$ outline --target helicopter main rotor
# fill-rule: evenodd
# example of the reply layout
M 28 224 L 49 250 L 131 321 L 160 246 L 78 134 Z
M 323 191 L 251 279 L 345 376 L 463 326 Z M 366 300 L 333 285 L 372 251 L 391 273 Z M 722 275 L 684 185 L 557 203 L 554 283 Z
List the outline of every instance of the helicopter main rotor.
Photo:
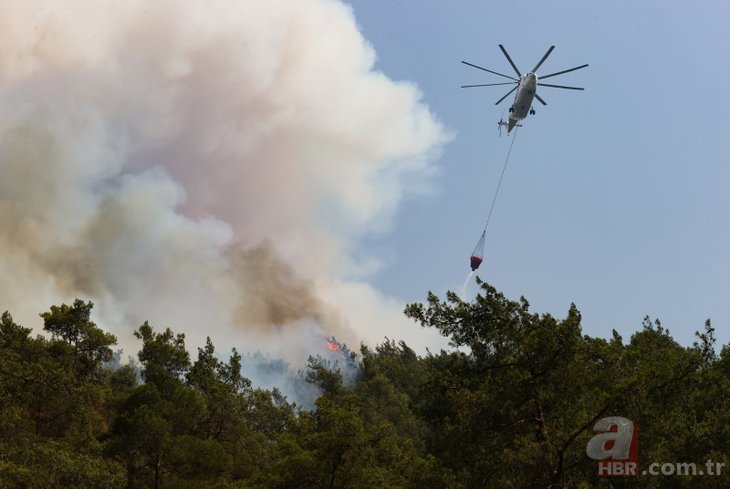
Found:
M 553 44 L 547 51 L 531 71 L 528 75 L 523 76 L 502 44 L 498 46 L 517 75 L 518 78 L 503 74 L 463 60 L 461 62 L 466 65 L 485 71 L 514 81 L 508 82 L 482 84 L 462 85 L 461 88 L 471 88 L 514 84 L 515 86 L 495 103 L 495 106 L 499 104 L 517 89 L 522 79 L 530 74 L 534 74 L 537 78 L 537 86 L 573 90 L 585 90 L 581 87 L 578 87 L 541 83 L 540 80 L 556 76 L 578 70 L 590 66 L 586 64 L 560 71 L 537 77 L 537 71 L 550 55 L 555 48 Z M 548 105 L 536 92 L 534 97 L 543 105 Z

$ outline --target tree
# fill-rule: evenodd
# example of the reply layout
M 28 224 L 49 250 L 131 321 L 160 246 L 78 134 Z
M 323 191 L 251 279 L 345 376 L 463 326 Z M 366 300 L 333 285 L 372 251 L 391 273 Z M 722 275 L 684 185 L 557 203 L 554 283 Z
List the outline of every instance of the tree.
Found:
M 15 323 L 9 312 L 0 316 L 0 487 L 255 488 L 453 488 L 502 487 L 525 488 L 725 488 L 730 458 L 727 453 L 730 424 L 730 345 L 716 352 L 714 330 L 708 321 L 692 347 L 680 346 L 658 320 L 644 319 L 643 327 L 626 341 L 615 331 L 606 339 L 583 335 L 579 310 L 571 304 L 563 318 L 532 312 L 526 299 L 510 300 L 487 284 L 481 284 L 481 293 L 469 303 L 448 292 L 445 301 L 430 293 L 426 304 L 409 304 L 405 313 L 426 327 L 434 327 L 450 338 L 453 349 L 419 356 L 403 342 L 385 341 L 373 348 L 361 347 L 361 361 L 352 355 L 344 365 L 314 356 L 298 378 L 317 399 L 308 410 L 291 403 L 276 389 L 254 388 L 242 372 L 240 355 L 234 348 L 227 360 L 218 356 L 209 338 L 192 363 L 182 335 L 167 329 L 158 333 L 146 322 L 135 333 L 142 343 L 139 355 L 143 384 L 138 385 L 139 368 L 108 361 L 115 338 L 90 321 L 92 304 L 76 300 L 72 306 L 53 306 L 42 315 L 49 338 L 31 336 L 31 330 Z M 596 465 L 584 452 L 596 421 L 605 416 L 624 416 L 640 426 L 640 467 L 656 462 L 726 463 L 725 477 L 597 478 Z M 265 359 L 274 379 L 290 369 L 286 361 Z
M 60 306 L 51 306 L 51 311 L 40 314 L 44 321 L 44 330 L 49 331 L 54 339 L 60 339 L 63 343 L 58 345 L 59 353 L 64 350 L 60 346 L 68 346 L 68 355 L 70 359 L 69 368 L 78 381 L 97 379 L 100 374 L 102 364 L 112 359 L 113 355 L 111 347 L 117 343 L 116 337 L 99 329 L 90 319 L 93 302 L 85 303 L 77 298 L 72 306 L 64 304 Z
M 162 392 L 166 392 L 182 382 L 186 373 L 190 366 L 190 357 L 185 347 L 184 334 L 174 334 L 168 327 L 163 333 L 157 333 L 146 321 L 134 334 L 139 339 L 143 342 L 142 350 L 137 354 L 143 367 L 142 376 L 145 381 L 156 386 Z
M 596 420 L 609 415 L 621 415 L 652 426 L 647 418 L 664 402 L 677 396 L 688 376 L 699 371 L 711 347 L 706 344 L 687 349 L 676 344 L 664 329 L 648 325 L 625 346 L 616 334 L 611 341 L 582 337 L 578 308 L 572 304 L 565 319 L 531 313 L 526 299 L 510 301 L 488 284 L 481 284 L 482 292 L 473 303 L 467 303 L 451 292 L 443 302 L 430 293 L 427 305 L 413 304 L 407 307 L 406 314 L 427 327 L 435 327 L 451 339 L 452 345 L 469 352 L 443 352 L 429 357 L 428 394 L 422 404 L 421 412 L 436 430 L 431 447 L 437 457 L 462 478 L 468 488 L 482 485 L 533 487 L 538 480 L 540 487 L 573 487 L 594 479 L 594 462 L 585 457 L 585 446 Z M 655 437 L 653 430 L 648 430 L 648 438 Z
M 124 471 L 116 462 L 103 457 L 97 437 L 107 426 L 109 392 L 104 383 L 103 363 L 109 345 L 114 343 L 114 337 L 99 330 L 82 315 L 75 315 L 79 310 L 90 311 L 90 306 L 77 301 L 75 308 L 53 306 L 48 318 L 53 337 L 50 341 L 42 337 L 31 338 L 29 329 L 18 326 L 6 312 L 0 320 L 0 453 L 0 487 L 121 487 L 124 483 Z

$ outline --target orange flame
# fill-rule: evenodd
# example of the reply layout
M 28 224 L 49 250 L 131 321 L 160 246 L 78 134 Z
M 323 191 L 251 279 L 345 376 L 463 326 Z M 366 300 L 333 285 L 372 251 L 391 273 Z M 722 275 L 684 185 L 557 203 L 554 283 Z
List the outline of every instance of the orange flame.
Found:
M 327 343 L 327 347 L 332 351 L 337 353 L 341 352 L 341 348 L 339 344 L 332 340 L 328 340 Z

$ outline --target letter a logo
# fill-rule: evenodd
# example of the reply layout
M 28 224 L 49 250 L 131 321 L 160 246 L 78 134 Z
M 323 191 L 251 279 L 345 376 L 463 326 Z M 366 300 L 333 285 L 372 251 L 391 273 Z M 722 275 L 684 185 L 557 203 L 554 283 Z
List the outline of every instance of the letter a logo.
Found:
M 611 458 L 617 460 L 624 460 L 628 458 L 633 436 L 633 422 L 625 418 L 614 416 L 601 419 L 595 424 L 593 430 L 601 433 L 593 437 L 588 443 L 586 447 L 586 454 L 594 460 L 603 460 Z M 616 430 L 612 431 L 615 426 Z
M 599 476 L 614 475 L 626 475 L 631 476 L 635 475 L 638 462 L 638 427 L 631 421 L 625 418 L 614 416 L 598 420 L 594 426 L 594 431 L 600 432 L 590 439 L 586 447 L 586 454 L 591 458 L 599 461 Z

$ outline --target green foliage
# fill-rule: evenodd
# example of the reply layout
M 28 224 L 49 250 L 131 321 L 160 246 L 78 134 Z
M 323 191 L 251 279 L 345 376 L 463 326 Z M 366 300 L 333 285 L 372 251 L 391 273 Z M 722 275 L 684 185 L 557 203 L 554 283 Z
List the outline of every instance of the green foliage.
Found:
M 585 456 L 585 447 L 597 419 L 610 415 L 619 415 L 633 420 L 641 426 L 642 446 L 653 447 L 641 452 L 650 460 L 695 460 L 698 452 L 683 454 L 675 440 L 677 425 L 693 430 L 694 424 L 686 422 L 684 400 L 688 392 L 697 392 L 698 380 L 707 375 L 704 369 L 712 365 L 713 337 L 709 324 L 693 349 L 677 345 L 659 323 L 646 319 L 643 330 L 635 334 L 627 346 L 616 333 L 610 341 L 582 336 L 579 311 L 572 304 L 564 320 L 530 313 L 528 302 L 523 298 L 518 302 L 508 300 L 489 285 L 482 284 L 483 293 L 472 303 L 466 303 L 450 292 L 444 302 L 431 293 L 426 304 L 409 304 L 405 313 L 427 327 L 435 327 L 450 338 L 454 346 L 467 349 L 470 353 L 446 352 L 424 359 L 432 367 L 427 375 L 428 395 L 420 402 L 421 412 L 437 429 L 429 447 L 467 487 L 483 487 L 485 483 L 499 487 L 574 487 L 581 483 L 594 483 L 595 463 Z M 678 402 L 676 409 L 671 410 L 671 402 Z
M 138 355 L 139 359 L 143 366 L 142 377 L 148 383 L 154 384 L 158 389 L 163 390 L 174 388 L 183 378 L 190 366 L 190 358 L 184 343 L 184 334 L 175 334 L 168 328 L 162 333 L 155 333 L 153 328 L 146 322 L 133 334 L 144 343 Z
M 532 312 L 525 298 L 513 302 L 487 284 L 481 284 L 481 294 L 469 303 L 448 292 L 445 301 L 430 293 L 425 304 L 409 304 L 405 313 L 425 327 L 436 328 L 451 341 L 453 349 L 420 356 L 404 343 L 387 340 L 340 365 L 314 355 L 301 375 L 320 394 L 310 411 L 289 402 L 278 390 L 255 389 L 243 374 L 238 351 L 220 357 L 209 338 L 192 362 L 183 336 L 169 329 L 159 332 L 146 322 L 134 334 L 142 342 L 137 364 L 118 365 L 111 350 L 117 339 L 91 322 L 92 303 L 76 300 L 72 305 L 53 306 L 42 316 L 48 337 L 31 337 L 31 330 L 16 324 L 9 312 L 0 316 L 0 487 L 148 488 L 451 488 L 726 487 L 730 466 L 730 345 L 715 351 L 714 330 L 708 320 L 692 347 L 680 346 L 659 322 L 647 319 L 627 343 L 615 331 L 606 339 L 583 335 L 579 310 L 572 304 L 563 318 Z M 609 415 L 628 417 L 640 426 L 640 466 L 655 462 L 727 463 L 725 477 L 652 477 L 601 479 L 584 451 L 596 420 Z M 273 361 L 269 365 L 279 373 L 288 370 L 286 363 Z
M 52 306 L 50 312 L 40 314 L 44 321 L 44 330 L 50 332 L 53 338 L 62 340 L 53 345 L 58 356 L 67 356 L 67 366 L 77 379 L 86 380 L 100 374 L 100 368 L 103 363 L 111 360 L 113 353 L 110 347 L 116 344 L 116 337 L 99 329 L 90 319 L 90 314 L 93 306 L 91 302 L 85 303 L 77 299 L 72 306 Z
M 114 461 L 96 454 L 90 455 L 79 453 L 60 442 L 52 440 L 14 438 L 11 442 L 3 442 L 0 446 L 3 456 L 0 462 L 0 487 L 18 487 L 38 489 L 53 487 L 69 487 L 95 489 L 114 488 L 121 488 L 125 486 L 126 480 L 123 467 Z

